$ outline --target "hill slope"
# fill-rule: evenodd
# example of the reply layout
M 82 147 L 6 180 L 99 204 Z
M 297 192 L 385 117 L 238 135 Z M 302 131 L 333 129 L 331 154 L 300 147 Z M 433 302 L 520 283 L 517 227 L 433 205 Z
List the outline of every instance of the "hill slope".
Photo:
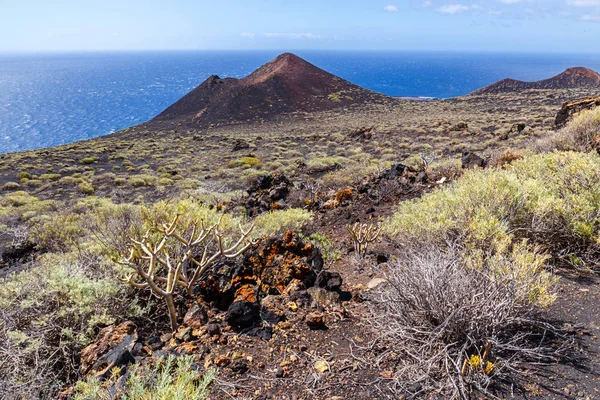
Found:
M 505 79 L 471 93 L 476 95 L 489 94 L 493 94 L 526 90 L 531 89 L 564 89 L 587 88 L 598 88 L 600 91 L 600 75 L 594 71 L 583 67 L 570 68 L 558 75 L 548 79 L 532 82 L 528 82 L 511 79 Z
M 293 112 L 307 112 L 324 111 L 356 104 L 361 104 L 385 100 L 386 96 L 373 92 L 350 83 L 325 71 L 290 53 L 285 53 L 261 67 L 250 75 L 241 79 L 228 78 L 223 80 L 217 76 L 212 76 L 195 89 L 157 116 L 152 122 L 175 122 L 197 124 L 206 124 L 222 122 L 237 122 L 262 118 L 266 119 L 281 114 Z

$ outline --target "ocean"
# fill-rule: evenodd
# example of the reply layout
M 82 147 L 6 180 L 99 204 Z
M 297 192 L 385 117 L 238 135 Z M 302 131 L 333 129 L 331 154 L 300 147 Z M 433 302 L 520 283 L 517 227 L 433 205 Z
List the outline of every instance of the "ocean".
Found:
M 0 153 L 54 146 L 104 135 L 149 120 L 214 73 L 222 77 L 243 77 L 278 55 L 278 51 L 250 52 L 189 52 L 11 54 L 0 54 Z M 426 52 L 346 52 L 298 51 L 297 55 L 328 71 L 363 87 L 392 96 L 449 98 L 462 95 L 506 77 L 525 80 L 538 80 L 554 76 L 569 67 L 583 66 L 600 71 L 600 54 L 525 54 Z

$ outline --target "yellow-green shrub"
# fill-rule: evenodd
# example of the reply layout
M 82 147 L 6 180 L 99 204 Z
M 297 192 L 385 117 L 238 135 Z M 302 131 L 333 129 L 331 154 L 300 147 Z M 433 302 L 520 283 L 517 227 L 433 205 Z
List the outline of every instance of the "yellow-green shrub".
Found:
M 312 214 L 308 211 L 296 208 L 293 208 L 285 210 L 278 210 L 269 212 L 258 216 L 254 219 L 255 227 L 253 236 L 258 238 L 260 237 L 271 236 L 283 233 L 288 230 L 297 231 L 305 224 L 311 220 Z
M 53 398 L 53 392 L 68 382 L 75 374 L 74 356 L 94 338 L 98 328 L 114 323 L 119 319 L 139 315 L 140 309 L 135 301 L 126 295 L 129 289 L 115 280 L 108 265 L 81 263 L 75 254 L 47 254 L 36 261 L 33 267 L 0 280 L 0 352 L 11 355 L 11 362 L 0 362 L 0 387 L 15 398 Z
M 389 219 L 386 230 L 389 235 L 407 241 L 431 242 L 442 244 L 447 241 L 460 241 L 466 248 L 464 255 L 466 263 L 474 267 L 496 260 L 497 272 L 502 275 L 512 275 L 515 281 L 527 284 L 527 298 L 534 303 L 545 305 L 552 301 L 550 290 L 554 280 L 542 270 L 545 260 L 542 250 L 546 250 L 558 260 L 569 263 L 576 258 L 596 265 L 597 261 L 587 256 L 588 250 L 600 240 L 600 156 L 590 153 L 556 152 L 536 155 L 515 161 L 504 169 L 493 169 L 467 172 L 453 184 L 413 201 L 402 203 L 396 213 Z M 530 239 L 528 244 L 521 239 Z M 501 266 L 511 265 L 509 269 Z
M 453 184 L 417 200 L 403 203 L 387 225 L 387 232 L 392 235 L 404 234 L 435 239 L 444 238 L 453 233 L 460 233 L 466 236 L 468 242 L 480 247 L 499 237 L 511 234 L 531 239 L 550 248 L 590 245 L 599 240 L 600 206 L 600 157 L 595 154 L 567 152 L 556 152 L 532 156 L 516 161 L 505 169 L 492 169 L 468 172 Z
M 597 139 L 600 134 L 600 106 L 594 109 L 583 111 L 577 115 L 561 130 L 541 140 L 537 145 L 543 150 L 550 150 L 555 149 L 562 150 L 585 151 L 583 152 L 591 151 L 594 146 L 594 139 Z
M 133 365 L 124 383 L 118 373 L 114 374 L 107 382 L 102 383 L 96 378 L 91 378 L 85 381 L 81 381 L 76 384 L 74 400 L 107 400 L 115 398 L 114 391 L 118 391 L 120 399 L 141 400 L 167 399 L 172 400 L 185 400 L 189 399 L 202 400 L 207 398 L 209 394 L 208 388 L 216 374 L 216 370 L 207 370 L 204 375 L 193 369 L 194 358 L 190 356 L 184 356 L 177 359 L 170 357 L 165 360 L 163 365 L 159 363 L 148 366 Z

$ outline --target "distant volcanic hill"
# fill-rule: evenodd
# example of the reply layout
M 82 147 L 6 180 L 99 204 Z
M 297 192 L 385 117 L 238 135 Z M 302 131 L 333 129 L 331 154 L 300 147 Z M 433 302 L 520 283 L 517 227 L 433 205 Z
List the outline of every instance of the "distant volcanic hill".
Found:
M 578 67 L 574 68 L 570 68 L 557 76 L 544 80 L 532 82 L 528 82 L 511 79 L 505 79 L 471 93 L 475 95 L 492 94 L 521 91 L 531 89 L 561 89 L 584 88 L 596 88 L 600 89 L 600 75 L 594 71 L 583 67 Z
M 359 104 L 386 100 L 386 96 L 367 90 L 335 76 L 290 53 L 285 53 L 264 65 L 250 75 L 242 79 L 227 78 L 222 79 L 214 75 L 157 116 L 152 122 L 175 122 L 199 124 L 219 123 L 245 121 L 262 118 L 267 119 L 277 115 L 294 112 L 307 112 L 324 111 Z

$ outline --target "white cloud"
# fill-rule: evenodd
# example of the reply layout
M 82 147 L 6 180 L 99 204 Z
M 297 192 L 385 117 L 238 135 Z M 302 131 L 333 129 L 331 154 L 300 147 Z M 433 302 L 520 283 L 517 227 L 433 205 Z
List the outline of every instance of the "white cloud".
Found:
M 455 14 L 466 11 L 470 8 L 469 7 L 461 4 L 449 4 L 451 5 L 446 5 L 436 9 L 436 11 L 447 14 Z
M 571 6 L 580 7 L 591 7 L 600 6 L 600 0 L 567 0 L 567 4 Z
M 244 37 L 254 39 L 256 35 L 255 33 L 244 32 L 240 34 L 243 38 Z
M 385 11 L 393 13 L 398 12 L 398 7 L 394 5 L 388 5 L 384 7 L 384 9 Z
M 600 15 L 583 15 L 581 18 L 581 20 L 586 21 L 596 22 L 600 22 Z
M 515 4 L 521 2 L 521 0 L 501 0 L 502 3 L 507 4 Z
M 432 2 L 428 0 L 424 1 L 420 6 L 417 7 L 422 8 L 427 8 L 432 6 Z
M 269 38 L 276 38 L 296 40 L 299 39 L 318 39 L 322 38 L 322 36 L 311 33 L 263 33 L 262 36 Z

